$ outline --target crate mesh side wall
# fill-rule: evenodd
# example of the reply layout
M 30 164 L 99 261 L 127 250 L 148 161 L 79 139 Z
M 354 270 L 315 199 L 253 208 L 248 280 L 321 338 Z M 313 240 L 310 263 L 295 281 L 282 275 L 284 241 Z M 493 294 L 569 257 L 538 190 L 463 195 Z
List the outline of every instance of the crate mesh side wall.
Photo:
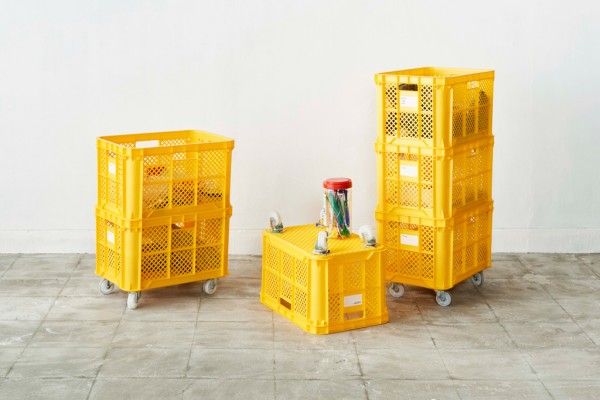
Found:
M 175 210 L 179 207 L 200 206 L 211 204 L 221 208 L 227 207 L 227 181 L 228 157 L 230 150 L 207 150 L 195 152 L 182 152 L 169 154 L 147 155 L 140 161 L 143 173 L 141 188 L 126 187 L 128 181 L 125 176 L 125 156 L 101 149 L 98 153 L 98 189 L 99 205 L 124 212 L 124 196 L 131 196 L 136 190 L 141 190 L 142 196 L 142 216 L 146 216 L 154 210 L 171 209 Z M 168 143 L 172 142 L 180 144 L 181 140 L 172 141 L 162 141 Z
M 487 266 L 491 258 L 491 234 L 492 210 L 472 215 L 453 229 L 453 255 L 454 259 L 453 266 L 453 272 L 455 276 L 468 273 Z
M 172 208 L 187 206 L 214 204 L 225 206 L 224 202 L 226 185 L 227 160 L 228 150 L 212 150 L 211 151 L 189 152 L 184 152 L 167 155 L 150 155 L 143 158 L 144 175 L 143 180 L 143 206 L 146 211 L 155 209 Z
M 447 171 L 444 171 L 434 155 L 414 153 L 390 152 L 378 153 L 378 157 L 383 157 L 383 200 L 386 208 L 393 209 L 397 207 L 402 208 L 424 210 L 431 213 L 434 207 L 438 208 L 434 201 L 437 191 L 441 189 L 441 182 L 451 180 L 451 191 L 445 195 L 450 197 L 451 209 L 448 216 L 452 215 L 456 209 L 466 206 L 477 201 L 490 201 L 492 194 L 492 163 L 493 145 L 489 143 L 477 144 L 473 147 L 459 151 L 449 159 L 450 165 Z
M 383 263 L 387 277 L 404 278 L 420 281 L 431 286 L 437 273 L 450 274 L 454 277 L 476 272 L 481 269 L 489 266 L 491 254 L 491 232 L 492 210 L 479 211 L 468 214 L 467 218 L 456 224 L 452 229 L 416 224 L 408 224 L 386 219 L 378 222 L 383 225 L 384 243 L 386 247 L 383 254 Z M 401 247 L 400 236 L 403 232 L 418 236 L 419 240 L 418 248 L 411 250 Z M 446 265 L 450 260 L 441 260 L 437 253 L 442 247 L 447 246 L 447 254 L 452 254 L 452 265 Z
M 119 281 L 122 271 L 122 239 L 121 230 L 119 226 L 108 220 L 100 217 L 96 217 L 96 259 L 97 267 L 102 275 L 115 281 Z
M 394 83 L 386 83 L 385 86 L 384 106 L 386 119 L 385 122 L 385 134 L 389 137 L 394 137 L 416 139 L 432 139 L 434 130 L 433 123 L 433 86 L 430 84 L 411 85 Z M 415 110 L 406 108 L 403 101 L 404 96 L 401 93 L 413 92 L 419 99 L 419 107 Z
M 263 274 L 263 278 L 264 294 L 269 297 L 272 303 L 281 305 L 288 309 L 296 315 L 308 320 L 309 306 L 309 292 L 308 288 L 309 276 L 309 264 L 308 260 L 299 259 L 269 243 L 265 248 Z
M 131 248 L 126 251 L 141 252 L 141 286 L 144 287 L 154 281 L 167 281 L 172 278 L 191 277 L 198 275 L 211 275 L 218 277 L 223 270 L 225 261 L 223 256 L 224 248 L 226 217 L 223 212 L 222 216 L 204 217 L 199 215 L 196 219 L 180 223 L 167 223 L 151 226 L 146 226 L 141 229 L 141 248 Z M 97 217 L 97 263 L 105 271 L 101 274 L 107 278 L 112 277 L 115 282 L 120 283 L 123 254 L 123 236 L 128 228 L 124 228 L 106 219 Z
M 453 141 L 459 141 L 464 138 L 468 138 L 477 135 L 481 135 L 490 134 L 493 91 L 493 80 L 489 79 L 473 81 L 452 85 L 451 89 L 452 107 L 452 137 Z
M 386 82 L 384 88 L 384 99 L 383 103 L 385 120 L 384 124 L 385 136 L 405 139 L 426 140 L 434 139 L 435 128 L 434 113 L 435 102 L 444 100 L 434 95 L 434 88 L 431 83 L 406 84 Z M 469 137 L 491 134 L 492 103 L 493 95 L 493 79 L 484 79 L 451 85 L 444 93 L 452 99 L 450 122 L 451 139 L 453 143 Z M 418 99 L 417 107 L 407 106 L 407 102 L 403 100 L 403 94 L 410 94 Z

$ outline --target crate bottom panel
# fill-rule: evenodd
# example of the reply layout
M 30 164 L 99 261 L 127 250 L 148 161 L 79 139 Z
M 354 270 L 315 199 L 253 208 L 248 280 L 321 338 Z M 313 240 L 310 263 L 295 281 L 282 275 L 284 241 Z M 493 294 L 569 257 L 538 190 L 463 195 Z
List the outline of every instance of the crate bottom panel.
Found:
M 152 218 L 128 223 L 101 212 L 97 212 L 96 274 L 114 283 L 123 290 L 134 291 L 150 289 L 223 277 L 227 275 L 227 252 L 229 218 L 230 212 L 221 211 L 216 213 L 196 213 L 157 218 Z

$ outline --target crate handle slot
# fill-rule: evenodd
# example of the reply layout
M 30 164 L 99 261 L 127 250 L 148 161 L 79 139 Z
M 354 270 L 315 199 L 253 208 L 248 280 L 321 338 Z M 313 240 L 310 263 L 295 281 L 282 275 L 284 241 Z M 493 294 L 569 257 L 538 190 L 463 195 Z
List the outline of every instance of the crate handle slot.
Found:
M 291 310 L 291 303 L 283 298 L 280 298 L 280 304 L 287 308 L 287 309 Z
M 143 148 L 160 147 L 160 141 L 158 140 L 143 140 L 141 141 L 136 141 L 135 143 L 135 147 L 138 148 Z
M 351 320 L 360 319 L 364 318 L 364 312 L 362 311 L 358 311 L 356 312 L 344 313 L 345 320 Z

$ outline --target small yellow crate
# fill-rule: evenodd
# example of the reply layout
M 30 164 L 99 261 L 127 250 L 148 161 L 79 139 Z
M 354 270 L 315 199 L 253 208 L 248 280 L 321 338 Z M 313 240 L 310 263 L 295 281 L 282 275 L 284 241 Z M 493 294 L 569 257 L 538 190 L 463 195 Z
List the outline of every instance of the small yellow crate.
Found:
M 282 233 L 263 232 L 263 250 L 262 283 L 260 298 L 262 303 L 276 312 L 284 316 L 306 331 L 315 334 L 326 334 L 380 324 L 388 321 L 383 270 L 381 263 L 382 246 L 366 247 L 358 236 L 353 234 L 349 239 L 329 239 L 329 255 L 316 255 L 312 253 L 318 232 L 323 229 L 310 225 L 286 227 Z
M 378 210 L 385 213 L 393 213 L 433 218 L 450 218 L 463 208 L 477 202 L 489 202 L 492 198 L 493 135 L 472 140 L 466 143 L 446 149 L 404 146 L 376 143 L 378 182 Z
M 378 237 L 382 238 L 385 247 L 383 260 L 387 281 L 418 286 L 441 291 L 452 288 L 458 283 L 491 266 L 491 246 L 493 202 L 488 202 L 462 211 L 450 219 L 433 219 L 405 216 L 376 212 L 378 231 Z
M 152 216 L 165 216 L 171 213 L 181 213 L 190 212 L 197 207 L 208 205 L 223 209 L 229 207 L 231 156 L 235 141 L 225 137 L 199 131 L 177 131 L 167 132 L 105 136 L 97 139 L 98 163 L 98 201 L 97 206 L 116 214 L 123 218 L 135 220 Z
M 378 140 L 383 143 L 414 146 L 437 147 L 449 147 L 468 139 L 492 134 L 492 116 L 494 71 L 469 69 L 425 67 L 380 73 L 375 75 L 378 97 Z
M 219 278 L 227 275 L 228 240 L 230 209 L 205 211 L 134 220 L 123 219 L 116 215 L 99 208 L 96 211 L 96 273 L 125 291 L 132 292 L 173 285 Z

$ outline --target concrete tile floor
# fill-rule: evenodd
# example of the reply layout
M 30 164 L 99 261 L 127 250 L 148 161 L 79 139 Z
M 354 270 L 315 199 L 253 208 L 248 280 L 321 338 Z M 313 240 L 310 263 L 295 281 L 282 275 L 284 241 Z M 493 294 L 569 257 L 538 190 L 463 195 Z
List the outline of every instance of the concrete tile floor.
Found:
M 93 255 L 0 255 L 0 399 L 170 399 L 218 398 L 223 399 L 318 399 L 497 399 L 516 398 L 539 399 L 600 399 L 600 255 L 497 254 L 481 289 L 466 282 L 455 289 L 452 307 L 438 307 L 430 291 L 409 287 L 401 300 L 388 297 L 390 324 L 326 336 L 310 336 L 257 302 L 260 285 L 260 257 L 234 257 L 230 263 L 231 274 L 211 298 L 201 294 L 201 284 L 192 284 L 146 292 L 137 310 L 126 310 L 126 293 L 103 296 L 99 293 Z

